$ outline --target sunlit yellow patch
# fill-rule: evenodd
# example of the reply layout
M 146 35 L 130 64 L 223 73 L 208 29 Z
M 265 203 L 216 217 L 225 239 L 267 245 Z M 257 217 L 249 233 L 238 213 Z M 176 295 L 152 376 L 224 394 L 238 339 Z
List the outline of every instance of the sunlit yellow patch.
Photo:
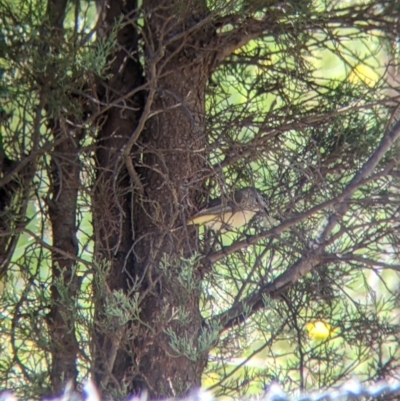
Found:
M 350 82 L 355 83 L 363 82 L 364 83 L 370 87 L 373 87 L 379 80 L 381 78 L 379 74 L 374 70 L 370 67 L 364 64 L 358 64 L 352 71 L 350 74 L 348 78 Z
M 324 340 L 328 338 L 332 332 L 333 331 L 331 325 L 321 321 L 313 321 L 315 322 L 310 322 L 306 324 L 306 329 L 311 339 L 316 340 Z
M 203 374 L 202 387 L 203 387 L 207 389 L 208 388 L 213 386 L 218 383 L 221 379 L 220 375 L 218 373 L 214 372 L 210 372 L 204 375 Z
M 266 60 L 260 60 L 257 66 L 256 67 L 256 72 L 258 75 L 265 74 L 266 70 L 270 70 L 272 66 L 276 63 L 276 57 Z

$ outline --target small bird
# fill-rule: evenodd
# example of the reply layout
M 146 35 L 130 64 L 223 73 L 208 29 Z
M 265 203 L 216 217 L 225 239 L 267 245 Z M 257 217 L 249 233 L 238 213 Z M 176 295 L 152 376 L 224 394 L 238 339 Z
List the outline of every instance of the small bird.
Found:
M 257 213 L 261 212 L 268 215 L 267 208 L 269 204 L 268 200 L 262 192 L 253 187 L 245 187 L 234 192 L 233 197 L 225 202 L 220 198 L 214 199 L 204 208 L 188 220 L 188 225 L 203 225 L 214 231 L 227 231 L 242 227 L 248 223 Z

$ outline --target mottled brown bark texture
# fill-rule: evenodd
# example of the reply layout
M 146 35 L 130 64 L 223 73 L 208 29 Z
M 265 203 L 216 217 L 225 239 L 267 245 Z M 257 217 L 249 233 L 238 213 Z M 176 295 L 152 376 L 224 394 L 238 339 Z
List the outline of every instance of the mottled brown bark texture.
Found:
M 18 195 L 19 184 L 15 180 L 11 180 L 5 185 L 0 188 L 0 230 L 3 234 L 0 238 L 0 279 L 6 274 L 8 266 L 14 250 L 17 239 L 17 236 L 13 235 L 12 234 L 14 227 L 14 223 L 10 213 L 13 202 Z M 12 171 L 15 161 L 14 161 L 7 157 L 2 144 L 1 143 L 0 152 L 0 174 L 3 176 L 7 176 Z
M 47 199 L 52 236 L 52 243 L 54 247 L 68 253 L 72 258 L 60 255 L 56 250 L 52 252 L 51 270 L 52 274 L 51 299 L 50 312 L 47 317 L 50 339 L 50 351 L 52 360 L 50 378 L 53 390 L 58 393 L 63 390 L 66 381 L 71 380 L 75 382 L 77 375 L 76 360 L 79 348 L 75 330 L 74 304 L 81 279 L 76 274 L 75 261 L 73 257 L 78 254 L 76 214 L 80 171 L 78 156 L 79 152 L 79 140 L 78 135 L 60 114 L 49 120 L 49 128 L 54 140 L 57 144 L 51 153 L 50 186 L 50 193 Z M 48 21 L 43 22 L 42 31 L 43 40 L 46 45 L 42 50 L 44 57 L 58 54 L 64 40 L 63 35 L 63 25 L 65 17 L 67 4 L 67 0 L 49 0 L 47 4 Z M 48 64 L 41 78 L 45 87 L 49 81 L 58 84 L 56 69 Z M 44 108 L 51 115 L 52 106 L 50 98 L 45 95 L 45 88 L 42 96 Z
M 120 153 L 137 125 L 143 103 L 143 95 L 127 96 L 125 95 L 143 83 L 142 69 L 137 58 L 137 33 L 134 25 L 128 24 L 118 32 L 117 38 L 119 47 L 111 67 L 111 81 L 98 83 L 99 96 L 102 101 L 112 103 L 123 97 L 126 106 L 123 111 L 120 107 L 112 107 L 103 117 L 98 135 L 96 150 L 96 158 L 97 176 L 93 199 L 93 209 L 96 246 L 95 254 L 99 264 L 106 263 L 110 271 L 107 282 L 109 291 L 120 290 L 127 291 L 130 281 L 125 266 L 130 266 L 135 262 L 131 249 L 133 241 L 132 212 L 133 190 Z M 120 384 L 132 361 L 120 347 L 120 327 L 115 327 L 115 337 L 98 324 L 94 338 L 96 345 L 94 357 L 96 380 L 103 389 L 107 387 L 111 374 Z M 123 15 L 129 15 L 136 7 L 136 1 L 129 1 L 124 5 L 122 1 L 111 2 L 109 7 L 100 9 L 102 21 L 102 34 L 108 35 L 119 17 Z M 100 293 L 96 308 L 96 321 L 101 322 L 104 317 L 104 303 Z M 117 353 L 119 358 L 114 364 Z
M 48 317 L 51 339 L 52 366 L 51 375 L 52 388 L 57 392 L 62 390 L 67 380 L 75 380 L 77 376 L 76 360 L 79 348 L 75 333 L 74 301 L 79 287 L 80 278 L 75 274 L 75 261 L 70 258 L 66 258 L 54 252 L 52 258 L 52 270 L 53 284 L 51 289 L 52 297 L 51 311 Z M 71 255 L 77 255 L 78 251 L 77 239 L 76 210 L 79 185 L 79 174 L 78 147 L 73 137 L 55 147 L 52 156 L 52 195 L 48 202 L 53 239 L 53 246 L 67 252 Z M 51 129 L 56 136 L 68 134 L 61 130 L 55 122 Z M 61 282 L 67 293 L 60 289 Z
M 131 392 L 148 391 L 152 397 L 180 395 L 199 385 L 207 357 L 206 352 L 200 352 L 191 359 L 171 348 L 169 330 L 181 338 L 186 338 L 196 351 L 203 322 L 199 311 L 200 275 L 197 271 L 192 272 L 196 290 L 186 288 L 179 278 L 181 273 L 180 258 L 192 256 L 197 248 L 194 230 L 178 229 L 199 200 L 198 190 L 204 182 L 205 172 L 204 152 L 205 146 L 205 90 L 208 77 L 207 58 L 199 57 L 201 49 L 199 34 L 205 39 L 213 33 L 212 27 L 204 27 L 201 32 L 184 33 L 205 17 L 207 10 L 204 2 L 146 1 L 144 5 L 145 15 L 144 43 L 144 70 L 141 69 L 134 18 L 135 2 L 112 2 L 103 11 L 103 27 L 105 31 L 115 23 L 115 18 L 122 14 L 133 20 L 118 33 L 119 50 L 112 67 L 112 80 L 98 85 L 102 98 L 109 104 L 125 96 L 126 106 L 124 110 L 113 108 L 108 112 L 99 132 L 97 158 L 98 179 L 93 204 L 98 261 L 108 261 L 111 273 L 106 284 L 110 290 L 128 290 L 133 284 L 137 285 L 140 301 L 140 322 L 136 321 L 117 329 L 114 337 L 98 329 L 95 374 L 103 389 L 125 384 Z M 122 155 L 128 147 L 135 171 L 130 171 L 125 167 Z M 144 89 L 130 97 L 129 93 L 142 85 Z M 97 312 L 99 317 L 104 304 L 99 301 Z M 129 340 L 121 343 L 122 331 Z M 179 314 L 187 315 L 187 319 L 180 319 Z M 145 117 L 145 126 L 140 125 Z

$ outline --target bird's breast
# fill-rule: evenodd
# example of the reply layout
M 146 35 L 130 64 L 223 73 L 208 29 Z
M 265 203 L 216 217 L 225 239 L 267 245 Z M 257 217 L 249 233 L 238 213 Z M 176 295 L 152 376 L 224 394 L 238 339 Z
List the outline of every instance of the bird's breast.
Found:
M 208 221 L 204 223 L 207 227 L 215 231 L 226 231 L 230 229 L 236 229 L 242 227 L 248 223 L 252 219 L 256 213 L 255 211 L 238 211 L 234 212 L 228 212 L 222 215 L 217 215 L 213 216 L 213 218 Z

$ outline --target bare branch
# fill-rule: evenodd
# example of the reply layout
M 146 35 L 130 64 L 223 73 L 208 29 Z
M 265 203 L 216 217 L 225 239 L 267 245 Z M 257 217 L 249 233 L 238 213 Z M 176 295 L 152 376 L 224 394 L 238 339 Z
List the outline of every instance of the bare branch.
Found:
M 390 148 L 400 135 L 400 120 L 393 127 L 382 139 L 378 147 L 375 151 L 346 187 L 346 195 L 342 196 L 342 200 L 336 208 L 336 212 L 329 218 L 326 226 L 321 233 L 310 246 L 305 255 L 279 276 L 274 281 L 263 286 L 256 292 L 252 294 L 226 311 L 211 320 L 219 322 L 220 327 L 224 330 L 240 323 L 249 316 L 243 313 L 250 310 L 251 315 L 264 306 L 263 296 L 277 297 L 286 289 L 310 272 L 314 267 L 325 259 L 324 252 L 326 245 L 327 238 L 332 232 L 349 208 L 348 201 L 359 186 L 363 179 L 367 179 Z

